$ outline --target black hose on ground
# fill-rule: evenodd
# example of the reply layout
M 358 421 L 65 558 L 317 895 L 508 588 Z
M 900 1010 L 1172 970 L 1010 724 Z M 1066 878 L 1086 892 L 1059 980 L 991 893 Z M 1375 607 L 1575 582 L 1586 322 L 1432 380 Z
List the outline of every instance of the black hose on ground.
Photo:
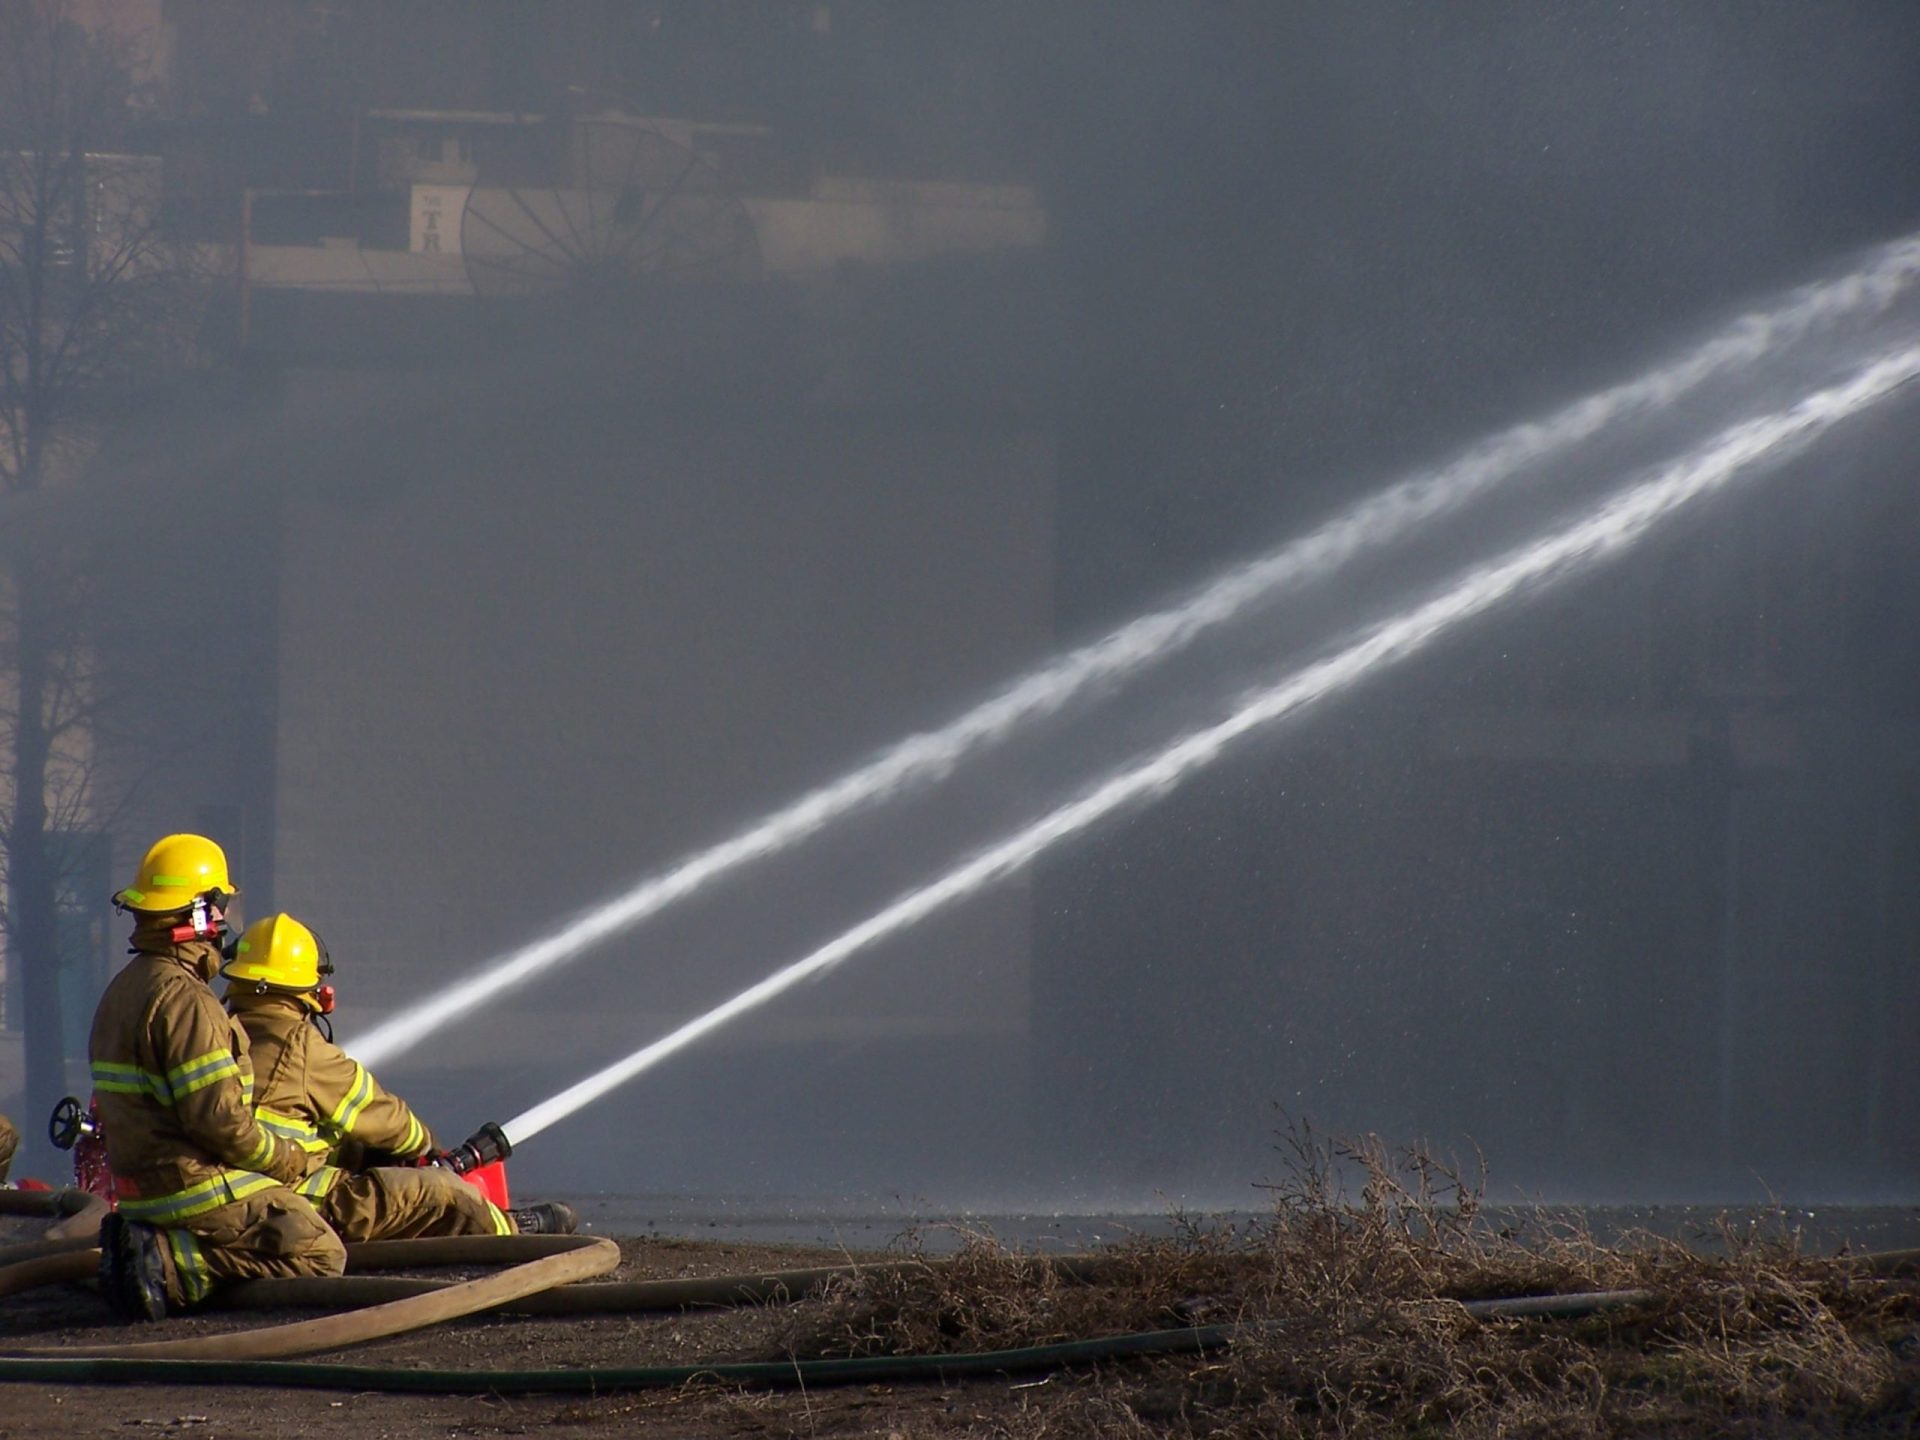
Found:
M 361 1392 L 518 1395 L 541 1394 L 602 1394 L 619 1390 L 675 1387 L 700 1380 L 760 1387 L 797 1387 L 955 1379 L 983 1375 L 1008 1375 L 1138 1357 L 1201 1353 L 1227 1347 L 1240 1338 L 1287 1328 L 1284 1321 L 1143 1332 L 987 1352 L 662 1366 L 492 1370 L 422 1369 L 241 1360 L 218 1363 L 143 1359 L 0 1359 L 0 1382 L 259 1385 Z M 1658 1297 L 1649 1290 L 1464 1302 L 1463 1308 L 1481 1318 L 1570 1317 L 1639 1304 Z M 726 1277 L 737 1283 L 755 1277 Z
M 1646 1289 L 1572 1293 L 1540 1296 L 1508 1297 L 1458 1302 L 1466 1313 L 1477 1319 L 1487 1320 L 1543 1318 L 1573 1318 L 1654 1303 L 1660 1298 L 1659 1292 Z
M 1920 1249 L 1903 1249 L 1834 1257 L 1834 1263 L 1865 1276 L 1887 1279 L 1920 1276 Z
M 807 1298 L 833 1280 L 924 1271 L 951 1263 L 944 1256 L 726 1276 L 568 1285 L 502 1305 L 490 1313 L 524 1316 L 555 1316 L 652 1312 L 787 1303 Z M 424 1278 L 381 1277 L 352 1273 L 339 1278 L 249 1281 L 229 1287 L 214 1302 L 225 1309 L 342 1309 L 363 1307 L 441 1290 L 453 1282 Z M 1638 1289 L 1461 1302 L 1475 1318 L 1554 1318 L 1652 1302 L 1657 1292 Z M 478 1262 L 460 1246 L 482 1242 L 380 1242 L 349 1247 L 349 1271 Z M 1835 1262 L 1864 1276 L 1888 1278 L 1920 1272 L 1920 1249 L 1835 1258 Z M 1120 1268 L 1109 1256 L 1047 1256 L 1042 1262 L 1064 1281 L 1081 1284 L 1096 1283 Z M 410 1247 L 443 1244 L 441 1250 L 422 1252 Z
M 368 1309 L 269 1329 L 180 1341 L 21 1353 L 0 1358 L 0 1380 L 129 1383 L 248 1383 L 299 1387 L 462 1393 L 592 1393 L 608 1389 L 677 1385 L 700 1377 L 755 1385 L 852 1383 L 1022 1371 L 1140 1355 L 1197 1352 L 1284 1327 L 1285 1322 L 1197 1327 L 973 1354 L 524 1371 L 401 1370 L 352 1365 L 291 1364 L 269 1358 L 337 1348 L 490 1309 L 508 1309 L 538 1298 L 543 1314 L 581 1314 L 779 1301 L 799 1298 L 838 1276 L 927 1267 L 942 1261 L 915 1260 L 707 1278 L 568 1287 L 564 1274 L 602 1274 L 618 1265 L 618 1247 L 595 1237 L 513 1236 L 376 1242 L 349 1247 L 349 1264 L 356 1270 L 516 1260 L 514 1268 L 479 1280 L 454 1283 L 354 1276 L 336 1280 L 255 1282 L 233 1288 L 242 1305 L 291 1305 L 326 1296 L 329 1303 L 364 1304 Z M 1629 1290 L 1456 1302 L 1478 1319 L 1569 1318 L 1656 1302 L 1658 1291 Z M 0 1268 L 0 1295 L 92 1273 L 97 1250 L 41 1255 Z M 1920 1250 L 1836 1257 L 1835 1264 L 1864 1276 L 1899 1276 L 1920 1272 Z M 1114 1265 L 1108 1257 L 1060 1257 L 1048 1262 L 1075 1280 L 1091 1281 Z M 42 1214 L 76 1202 L 44 1200 Z
M 159 1384 L 239 1384 L 334 1390 L 461 1394 L 604 1394 L 611 1390 L 671 1387 L 702 1380 L 771 1387 L 896 1382 L 990 1374 L 1011 1374 L 1132 1357 L 1201 1352 L 1230 1344 L 1238 1327 L 1224 1325 L 1123 1335 L 1010 1350 L 967 1354 L 864 1357 L 805 1361 L 731 1362 L 705 1365 L 519 1370 L 415 1370 L 375 1366 L 250 1361 L 0 1358 L 0 1382 Z

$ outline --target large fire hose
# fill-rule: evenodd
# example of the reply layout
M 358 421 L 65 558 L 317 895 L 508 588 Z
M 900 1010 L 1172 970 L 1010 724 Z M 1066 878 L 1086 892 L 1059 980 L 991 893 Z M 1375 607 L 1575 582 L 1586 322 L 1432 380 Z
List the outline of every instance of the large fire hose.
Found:
M 1115 1336 L 984 1353 L 886 1356 L 803 1361 L 727 1362 L 699 1365 L 500 1370 L 403 1369 L 379 1366 L 259 1361 L 207 1361 L 127 1359 L 0 1358 L 0 1382 L 196 1385 L 257 1385 L 344 1391 L 503 1395 L 554 1394 L 602 1395 L 622 1389 L 667 1388 L 703 1381 L 777 1387 L 940 1380 L 980 1374 L 1005 1375 L 1140 1356 L 1203 1352 L 1230 1344 L 1241 1327 L 1220 1325 Z
M 0 1381 L 265 1384 L 304 1388 L 452 1393 L 598 1393 L 609 1389 L 680 1385 L 698 1378 L 758 1385 L 861 1383 L 1038 1370 L 1117 1358 L 1205 1351 L 1286 1322 L 1184 1328 L 974 1354 L 911 1355 L 828 1360 L 543 1370 L 406 1370 L 360 1365 L 286 1363 L 282 1357 L 339 1349 L 481 1312 L 558 1315 L 623 1313 L 785 1301 L 802 1297 L 834 1278 L 939 1265 L 941 1261 L 913 1260 L 704 1278 L 583 1285 L 573 1282 L 612 1271 L 619 1263 L 618 1246 L 599 1236 L 512 1236 L 374 1242 L 348 1247 L 349 1269 L 362 1271 L 439 1264 L 514 1262 L 508 1269 L 479 1279 L 455 1282 L 355 1275 L 331 1279 L 254 1281 L 232 1287 L 221 1300 L 233 1308 L 356 1307 L 324 1318 L 229 1334 L 120 1345 L 17 1351 L 0 1357 Z M 0 1296 L 93 1275 L 99 1252 L 71 1237 L 0 1252 Z M 1463 1301 L 1462 1310 L 1480 1319 L 1570 1318 L 1654 1303 L 1657 1291 L 1630 1290 Z M 0 1213 L 63 1216 L 62 1225 L 97 1216 L 80 1192 L 0 1192 Z M 1839 1257 L 1834 1263 L 1860 1275 L 1881 1277 L 1920 1274 L 1920 1250 Z M 1058 1257 L 1047 1261 L 1064 1280 L 1091 1283 L 1112 1268 L 1104 1257 Z
M 341 1349 L 474 1314 L 540 1291 L 617 1269 L 621 1259 L 615 1242 L 597 1236 L 484 1236 L 484 1248 L 470 1252 L 476 1261 L 516 1260 L 507 1269 L 445 1288 L 321 1318 L 227 1334 L 121 1344 L 10 1352 L 23 1357 L 232 1360 L 274 1359 Z
M 525 1316 L 564 1316 L 672 1311 L 788 1303 L 806 1298 L 836 1279 L 919 1273 L 951 1262 L 936 1258 L 889 1261 L 722 1276 L 566 1285 L 496 1307 L 492 1313 Z M 354 1308 L 445 1290 L 454 1282 L 430 1279 L 349 1275 L 335 1278 L 249 1281 L 224 1290 L 213 1303 L 227 1309 Z M 1649 1303 L 1660 1298 L 1655 1290 L 1631 1289 L 1538 1296 L 1509 1297 L 1460 1302 L 1466 1313 L 1480 1319 L 1568 1318 Z M 369 1269 L 480 1260 L 480 1253 L 427 1260 L 409 1247 L 440 1242 L 402 1241 L 350 1246 L 350 1268 Z M 1835 1264 L 1876 1279 L 1920 1274 L 1920 1249 L 1837 1258 Z M 1119 1260 L 1095 1255 L 1048 1257 L 1044 1263 L 1055 1278 L 1071 1284 L 1094 1284 L 1121 1271 Z M 384 1245 L 396 1247 L 391 1255 L 364 1256 Z
M 0 1190 L 0 1215 L 54 1218 L 41 1241 L 0 1248 L 0 1268 L 19 1262 L 94 1247 L 100 1222 L 108 1212 L 107 1202 L 98 1196 L 79 1189 L 45 1190 Z
M 213 1382 L 347 1390 L 455 1393 L 602 1393 L 610 1389 L 673 1386 L 700 1379 L 759 1385 L 824 1385 L 1014 1373 L 1137 1356 L 1193 1353 L 1220 1348 L 1257 1327 L 1222 1325 L 1119 1335 L 993 1352 L 696 1365 L 529 1370 L 419 1370 L 342 1364 L 288 1364 L 276 1357 L 336 1349 L 488 1309 L 554 1314 L 627 1312 L 796 1300 L 837 1277 L 940 1266 L 948 1261 L 909 1260 L 685 1280 L 571 1286 L 558 1262 L 571 1262 L 581 1274 L 600 1274 L 618 1264 L 618 1247 L 601 1238 L 520 1236 L 374 1242 L 348 1247 L 349 1268 L 362 1270 L 533 1257 L 486 1279 L 454 1283 L 371 1277 L 248 1282 L 228 1290 L 224 1301 L 234 1305 L 360 1304 L 370 1308 L 267 1329 L 173 1341 L 0 1354 L 0 1381 L 192 1384 Z M 1587 1314 L 1646 1302 L 1652 1292 L 1631 1291 L 1467 1303 L 1469 1313 L 1518 1315 Z M 0 1269 L 0 1295 L 91 1274 L 97 1250 L 45 1256 Z M 1089 1283 L 1114 1268 L 1105 1257 L 1058 1257 L 1047 1262 L 1064 1279 Z
M 939 1258 L 885 1261 L 721 1276 L 567 1285 L 499 1306 L 494 1313 L 537 1316 L 637 1313 L 791 1303 L 805 1298 L 837 1279 L 923 1272 L 951 1262 Z M 216 1296 L 215 1305 L 231 1309 L 350 1308 L 369 1306 L 444 1289 L 453 1282 L 425 1278 L 349 1275 L 335 1278 L 259 1280 L 233 1285 Z M 368 1270 L 479 1261 L 481 1252 L 460 1252 L 461 1241 L 374 1242 L 349 1248 L 349 1269 Z M 1116 1262 L 1100 1256 L 1059 1256 L 1045 1262 L 1054 1275 L 1069 1283 L 1093 1283 L 1116 1270 Z M 444 1255 L 414 1247 L 448 1245 Z
M 44 1357 L 227 1360 L 264 1360 L 341 1349 L 478 1313 L 615 1269 L 620 1263 L 619 1247 L 607 1238 L 591 1236 L 509 1236 L 383 1243 L 407 1249 L 388 1263 L 407 1264 L 514 1262 L 507 1269 L 476 1279 L 451 1283 L 319 1319 L 226 1334 L 123 1344 L 9 1351 L 7 1357 Z M 88 1279 L 98 1270 L 98 1249 L 86 1249 L 36 1257 L 0 1267 L 0 1297 L 43 1285 Z M 348 1246 L 350 1265 L 357 1250 L 371 1247 Z
M 356 1392 L 519 1395 L 536 1394 L 604 1394 L 614 1390 L 674 1387 L 697 1381 L 773 1387 L 950 1380 L 970 1375 L 1010 1375 L 1133 1357 L 1198 1353 L 1220 1349 L 1252 1334 L 1269 1334 L 1287 1328 L 1283 1320 L 1125 1334 L 990 1352 L 906 1355 L 669 1366 L 623 1366 L 568 1369 L 404 1369 L 371 1365 L 125 1358 L 0 1357 L 0 1382 L 261 1385 Z M 1480 1319 L 1571 1318 L 1640 1305 L 1658 1299 L 1657 1292 L 1636 1290 L 1462 1302 L 1462 1310 Z M 1865 1274 L 1910 1274 L 1920 1267 L 1920 1250 L 1846 1258 L 1839 1263 Z M 734 1276 L 706 1282 L 730 1290 L 742 1290 L 758 1277 Z

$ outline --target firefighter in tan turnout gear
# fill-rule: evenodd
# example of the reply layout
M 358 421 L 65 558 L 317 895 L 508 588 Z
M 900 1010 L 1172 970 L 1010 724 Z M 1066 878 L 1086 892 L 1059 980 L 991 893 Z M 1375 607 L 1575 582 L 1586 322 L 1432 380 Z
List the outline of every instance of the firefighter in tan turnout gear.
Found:
M 200 1302 L 221 1282 L 250 1278 L 339 1275 L 345 1268 L 345 1248 L 308 1201 L 288 1187 L 304 1179 L 309 1167 L 303 1150 L 263 1129 L 253 1114 L 253 1075 L 246 1032 L 227 1015 L 209 985 L 222 961 L 223 914 L 234 892 L 222 849 L 199 835 L 169 835 L 143 857 L 133 883 L 112 898 L 135 917 L 128 962 L 107 986 L 96 1011 L 90 1037 L 91 1071 L 118 1208 L 100 1227 L 102 1293 L 127 1317 L 153 1319 Z
M 249 1038 L 256 1075 L 255 1114 L 267 1131 L 301 1149 L 309 1170 L 296 1189 L 309 1198 L 334 1231 L 347 1242 L 468 1234 L 572 1233 L 576 1219 L 568 1206 L 549 1203 L 504 1212 L 452 1171 L 429 1164 L 436 1152 L 431 1134 L 410 1108 L 333 1042 L 326 1017 L 332 1010 L 331 961 L 320 939 L 294 916 L 269 916 L 248 927 L 221 973 L 227 978 L 226 1001 Z
M 6 1182 L 12 1160 L 18 1146 L 18 1132 L 4 1114 L 0 1114 L 0 1182 Z

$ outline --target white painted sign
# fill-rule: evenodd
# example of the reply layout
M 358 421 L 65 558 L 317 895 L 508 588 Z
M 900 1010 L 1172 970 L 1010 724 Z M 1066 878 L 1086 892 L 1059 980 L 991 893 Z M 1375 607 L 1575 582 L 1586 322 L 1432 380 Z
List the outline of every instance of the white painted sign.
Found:
M 461 253 L 460 235 L 462 216 L 471 187 L 459 185 L 415 184 L 411 188 L 410 250 L 415 253 L 457 255 Z

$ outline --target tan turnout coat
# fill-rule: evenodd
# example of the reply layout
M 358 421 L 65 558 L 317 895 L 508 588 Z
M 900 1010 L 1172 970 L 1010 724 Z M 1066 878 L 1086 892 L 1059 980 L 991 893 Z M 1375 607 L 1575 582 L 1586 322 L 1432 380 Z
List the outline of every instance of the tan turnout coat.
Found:
M 245 981 L 232 983 L 227 998 L 249 1036 L 258 1077 L 255 1111 L 265 1128 L 303 1149 L 311 1170 L 295 1189 L 310 1200 L 337 1234 L 349 1242 L 441 1235 L 507 1235 L 515 1232 L 513 1220 L 450 1170 L 379 1161 L 411 1162 L 433 1150 L 432 1134 L 403 1101 L 385 1090 L 363 1066 L 319 1032 L 300 996 L 248 988 Z
M 402 1099 L 385 1090 L 365 1068 L 319 1032 L 299 998 L 274 992 L 256 993 L 239 984 L 229 986 L 228 1002 L 249 1038 L 256 1075 L 255 1113 L 265 1130 L 299 1149 L 306 1158 L 306 1173 L 296 1189 L 314 1199 L 327 1193 L 338 1180 L 337 1151 L 347 1141 L 355 1142 L 361 1151 L 407 1162 L 433 1149 L 433 1136 Z
M 109 984 L 96 1011 L 89 1040 L 92 1077 L 119 1209 L 130 1218 L 169 1226 L 283 1184 L 298 1183 L 308 1172 L 307 1157 L 298 1146 L 267 1131 L 253 1115 L 253 1075 L 246 1032 L 226 1012 L 208 984 L 220 961 L 219 947 L 210 939 L 177 944 L 144 929 L 135 933 L 136 953 Z

